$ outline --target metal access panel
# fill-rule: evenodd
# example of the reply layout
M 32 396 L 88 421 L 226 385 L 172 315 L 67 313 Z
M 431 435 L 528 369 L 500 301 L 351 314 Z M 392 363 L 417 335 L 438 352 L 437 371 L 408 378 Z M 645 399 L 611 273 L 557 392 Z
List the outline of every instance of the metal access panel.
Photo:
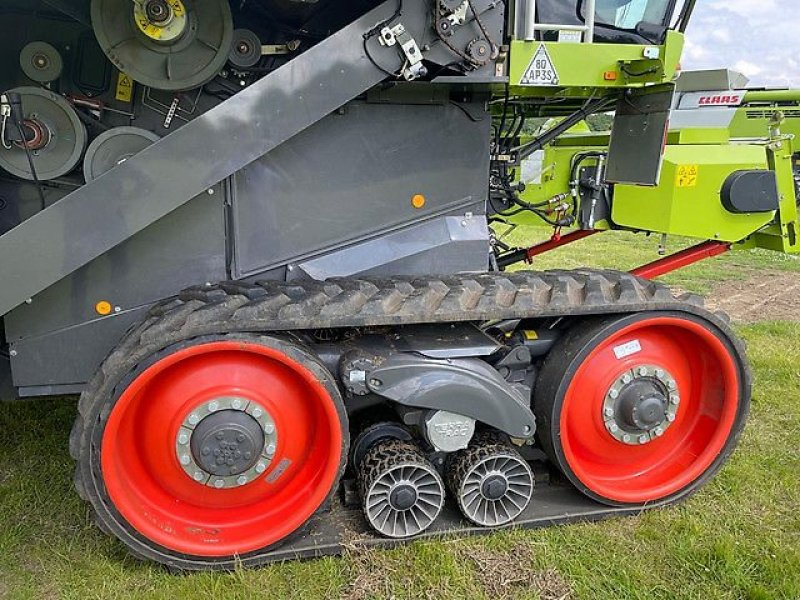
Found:
M 43 388 L 47 386 L 80 386 L 91 378 L 99 364 L 129 328 L 153 303 L 198 283 L 226 280 L 225 194 L 223 185 L 213 188 L 214 194 L 202 194 L 174 212 L 33 298 L 29 304 L 24 304 L 5 316 L 6 336 L 13 353 L 12 362 L 15 385 L 22 388 Z M 107 301 L 115 308 L 111 316 L 100 317 L 94 308 L 99 301 Z
M 675 90 L 674 83 L 637 90 L 630 90 L 624 93 L 618 104 L 611 137 L 606 174 L 606 182 L 644 186 L 656 186 L 659 182 L 671 108 Z
M 287 265 L 295 265 L 337 249 L 447 215 L 484 212 L 489 166 L 490 120 L 483 101 L 456 107 L 450 101 L 432 105 L 351 103 L 266 156 L 249 165 L 235 176 L 233 207 L 235 277 L 244 278 Z M 485 270 L 487 252 L 478 261 L 459 270 Z M 425 206 L 417 209 L 411 201 L 419 194 L 425 197 Z

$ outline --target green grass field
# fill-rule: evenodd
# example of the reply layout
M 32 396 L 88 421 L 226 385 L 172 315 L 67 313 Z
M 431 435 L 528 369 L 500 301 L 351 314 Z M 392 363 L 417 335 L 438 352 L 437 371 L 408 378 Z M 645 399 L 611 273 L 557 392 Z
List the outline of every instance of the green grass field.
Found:
M 469 539 L 418 543 L 393 551 L 355 552 L 339 559 L 298 562 L 229 574 L 171 575 L 160 568 L 131 560 L 120 545 L 95 528 L 83 503 L 74 495 L 71 484 L 73 466 L 67 451 L 68 434 L 77 408 L 73 399 L 0 405 L 0 598 L 212 598 L 323 599 L 413 598 L 622 599 L 800 599 L 800 327 L 800 323 L 765 322 L 736 328 L 746 340 L 757 379 L 751 420 L 734 459 L 716 480 L 684 505 L 626 519 Z M 764 253 L 744 253 L 717 259 L 669 278 L 668 282 L 687 290 L 709 293 L 718 282 L 766 271 L 786 271 L 787 281 L 798 276 L 800 260 Z M 550 257 L 538 267 L 575 267 L 586 264 L 624 269 L 656 258 L 656 238 L 631 240 L 610 234 L 592 239 Z

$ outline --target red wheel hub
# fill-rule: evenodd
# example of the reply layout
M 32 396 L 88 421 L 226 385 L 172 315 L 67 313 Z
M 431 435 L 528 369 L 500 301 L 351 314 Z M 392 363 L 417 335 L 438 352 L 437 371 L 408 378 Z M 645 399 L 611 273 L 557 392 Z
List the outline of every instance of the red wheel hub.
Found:
M 337 482 L 343 455 L 343 418 L 330 392 L 309 369 L 276 348 L 252 342 L 214 342 L 183 349 L 162 359 L 137 376 L 116 402 L 103 433 L 101 466 L 107 492 L 115 507 L 138 533 L 163 547 L 188 555 L 220 558 L 249 553 L 271 546 L 297 530 L 317 511 Z M 190 477 L 176 452 L 176 440 L 187 434 L 183 424 L 200 408 L 219 398 L 243 399 L 265 409 L 274 423 L 276 443 L 269 450 L 269 468 L 245 485 L 219 489 Z
M 741 385 L 737 364 L 730 350 L 716 335 L 696 322 L 678 318 L 664 317 L 639 321 L 620 330 L 605 340 L 588 355 L 576 372 L 564 396 L 560 419 L 561 443 L 565 460 L 577 479 L 593 494 L 617 503 L 638 504 L 660 500 L 682 491 L 699 479 L 714 463 L 730 439 L 738 415 Z M 680 393 L 680 409 L 674 416 L 674 422 L 656 437 L 640 445 L 624 443 L 609 431 L 609 424 L 603 416 L 609 414 L 608 394 L 625 374 L 640 369 L 644 372 L 643 365 L 659 367 L 672 376 Z

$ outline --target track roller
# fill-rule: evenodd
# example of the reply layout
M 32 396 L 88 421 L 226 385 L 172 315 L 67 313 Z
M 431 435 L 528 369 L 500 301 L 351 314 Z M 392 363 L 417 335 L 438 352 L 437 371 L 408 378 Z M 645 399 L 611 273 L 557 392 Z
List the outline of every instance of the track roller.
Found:
M 372 528 L 385 537 L 398 539 L 409 538 L 423 533 L 435 522 L 444 505 L 445 491 L 442 478 L 434 467 L 412 443 L 395 440 L 378 442 L 367 454 L 359 468 L 359 486 L 364 514 Z
M 484 436 L 472 443 L 468 449 L 453 455 L 449 458 L 446 478 L 449 491 L 456 500 L 462 513 L 470 522 L 483 527 L 499 527 L 513 522 L 530 504 L 535 482 L 531 468 L 521 455 L 514 448 Z

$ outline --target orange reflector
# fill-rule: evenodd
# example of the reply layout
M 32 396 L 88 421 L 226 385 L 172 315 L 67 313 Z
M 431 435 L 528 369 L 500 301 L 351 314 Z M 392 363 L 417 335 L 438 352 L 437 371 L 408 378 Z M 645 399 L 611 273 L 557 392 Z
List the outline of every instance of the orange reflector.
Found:
M 412 206 L 416 209 L 421 209 L 425 206 L 427 201 L 424 195 L 418 194 L 412 198 Z
M 604 80 L 609 81 L 616 81 L 618 78 L 618 73 L 615 71 L 606 71 L 604 74 Z
M 98 314 L 102 316 L 107 316 L 111 314 L 113 309 L 112 305 L 106 301 L 101 301 L 96 304 L 95 309 Z

